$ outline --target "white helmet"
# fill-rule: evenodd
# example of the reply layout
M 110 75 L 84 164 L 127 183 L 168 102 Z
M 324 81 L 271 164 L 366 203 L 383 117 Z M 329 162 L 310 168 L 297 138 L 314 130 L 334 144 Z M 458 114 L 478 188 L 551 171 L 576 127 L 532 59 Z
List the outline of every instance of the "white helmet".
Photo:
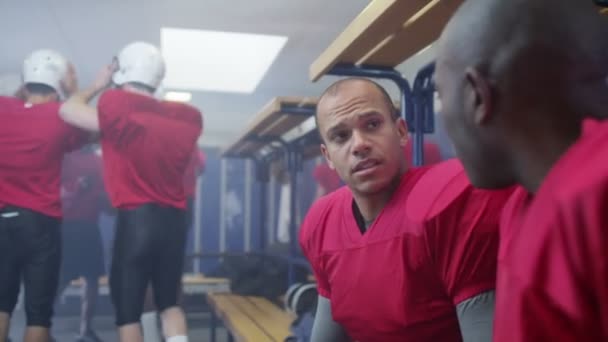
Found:
M 151 44 L 143 42 L 135 42 L 128 45 L 121 50 L 117 57 L 118 69 L 113 75 L 113 82 L 117 85 L 122 85 L 126 83 L 135 82 L 140 83 L 155 89 L 157 89 L 165 75 L 165 65 L 164 60 L 160 51 L 157 47 Z
M 62 88 L 61 83 L 68 71 L 69 64 L 66 58 L 56 51 L 46 49 L 42 49 L 33 52 L 26 58 L 23 64 L 23 72 L 22 70 L 23 83 L 37 83 L 46 85 L 52 88 L 61 95 L 62 93 Z

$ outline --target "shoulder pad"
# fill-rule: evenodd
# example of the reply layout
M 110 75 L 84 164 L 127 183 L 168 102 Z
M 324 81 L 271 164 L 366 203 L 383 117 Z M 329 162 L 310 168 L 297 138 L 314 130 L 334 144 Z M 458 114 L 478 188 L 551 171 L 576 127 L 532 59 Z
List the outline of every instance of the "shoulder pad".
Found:
M 471 186 L 461 163 L 456 159 L 452 159 L 447 161 L 434 165 L 421 177 L 413 188 L 408 197 L 406 204 L 406 212 L 408 217 L 416 222 L 419 222 L 427 220 L 438 215 L 457 199 L 463 192 Z

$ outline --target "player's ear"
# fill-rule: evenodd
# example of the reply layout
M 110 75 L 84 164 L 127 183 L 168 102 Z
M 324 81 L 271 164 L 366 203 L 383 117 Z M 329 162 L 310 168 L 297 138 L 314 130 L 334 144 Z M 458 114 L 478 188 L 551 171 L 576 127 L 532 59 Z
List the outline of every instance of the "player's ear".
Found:
M 320 146 L 321 152 L 326 161 L 328 166 L 333 170 L 335 170 L 335 167 L 332 161 L 331 162 L 331 157 L 325 144 L 323 142 Z
M 473 114 L 473 118 L 468 118 L 476 125 L 485 125 L 491 118 L 493 102 L 492 93 L 492 87 L 490 81 L 480 71 L 475 68 L 470 67 L 465 70 L 465 83 L 464 100 L 465 112 Z

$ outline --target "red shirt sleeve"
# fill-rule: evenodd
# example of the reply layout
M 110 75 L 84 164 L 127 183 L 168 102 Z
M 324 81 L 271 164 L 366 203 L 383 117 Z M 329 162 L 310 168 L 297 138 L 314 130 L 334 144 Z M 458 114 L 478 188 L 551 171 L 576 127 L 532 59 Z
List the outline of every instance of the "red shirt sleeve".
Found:
M 317 227 L 319 225 L 324 199 L 321 199 L 312 206 L 304 219 L 300 229 L 299 240 L 300 246 L 305 256 L 311 265 L 315 277 L 317 282 L 317 290 L 320 295 L 326 298 L 330 298 L 331 292 L 328 279 L 322 263 L 321 254 L 321 245 L 320 236 Z
M 63 148 L 64 152 L 72 152 L 82 147 L 91 141 L 92 133 L 66 123 L 59 115 L 59 111 L 61 106 L 61 102 L 50 102 L 43 105 L 49 112 L 49 114 L 55 115 L 64 138 L 63 142 L 64 142 Z M 18 100 L 19 106 L 23 106 L 24 101 Z
M 499 244 L 499 226 L 502 209 L 512 192 L 511 188 L 498 191 L 489 191 L 477 189 L 469 186 L 455 201 L 450 208 L 431 221 L 431 225 L 427 231 L 429 242 L 434 247 L 430 250 L 447 294 L 455 305 L 483 292 L 495 289 L 496 281 L 497 259 Z

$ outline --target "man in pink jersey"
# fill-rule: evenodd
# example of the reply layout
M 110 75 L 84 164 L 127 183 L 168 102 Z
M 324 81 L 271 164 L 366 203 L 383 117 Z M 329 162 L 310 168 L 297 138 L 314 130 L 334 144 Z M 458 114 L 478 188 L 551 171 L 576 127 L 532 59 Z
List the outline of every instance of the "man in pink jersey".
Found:
M 608 123 L 582 122 L 585 116 L 600 118 L 608 116 L 608 24 L 590 1 L 552 0 L 466 0 L 442 33 L 438 49 L 436 84 L 441 100 L 446 128 L 472 182 L 481 188 L 499 188 L 516 184 L 520 185 L 505 207 L 501 224 L 501 237 L 498 267 L 496 316 L 494 340 L 499 342 L 548 341 L 608 341 L 608 230 Z
M 313 329 L 313 341 L 430 341 L 489 341 L 491 333 L 493 311 L 499 214 L 511 190 L 492 192 L 473 189 L 458 161 L 452 160 L 429 167 L 409 168 L 402 150 L 407 142 L 407 129 L 404 121 L 397 113 L 384 89 L 370 80 L 350 78 L 336 82 L 326 90 L 319 100 L 316 119 L 323 142 L 321 149 L 330 167 L 335 169 L 347 186 L 321 198 L 311 207 L 301 227 L 300 244 L 313 269 L 317 282 L 319 295 L 317 312 Z
M 183 178 L 202 130 L 202 115 L 196 108 L 180 103 L 156 100 L 153 95 L 165 75 L 165 65 L 159 48 L 147 43 L 135 42 L 122 49 L 113 64 L 103 69 L 94 85 L 85 91 L 75 94 L 61 108 L 61 116 L 69 123 L 81 127 L 99 131 L 102 146 L 105 184 L 113 207 L 117 208 L 117 222 L 110 278 L 110 287 L 121 342 L 143 342 L 139 321 L 142 313 L 146 289 L 151 283 L 157 307 L 161 313 L 166 342 L 188 342 L 185 316 L 178 303 L 178 293 L 180 289 L 187 235 L 186 216 L 187 200 Z M 110 79 L 118 88 L 105 91 L 99 99 L 97 107 L 89 107 L 86 103 L 110 84 Z
M 57 52 L 45 49 L 35 51 L 25 59 L 22 72 L 24 86 L 19 92 L 19 97 L 0 97 L 0 341 L 4 341 L 8 335 L 10 316 L 15 308 L 22 280 L 25 291 L 25 306 L 27 326 L 24 341 L 48 341 L 59 276 L 61 259 L 61 237 L 60 224 L 62 215 L 60 194 L 61 164 L 64 154 L 85 144 L 88 137 L 86 133 L 64 123 L 58 115 L 61 99 L 75 90 L 77 86 L 74 69 L 67 59 Z

